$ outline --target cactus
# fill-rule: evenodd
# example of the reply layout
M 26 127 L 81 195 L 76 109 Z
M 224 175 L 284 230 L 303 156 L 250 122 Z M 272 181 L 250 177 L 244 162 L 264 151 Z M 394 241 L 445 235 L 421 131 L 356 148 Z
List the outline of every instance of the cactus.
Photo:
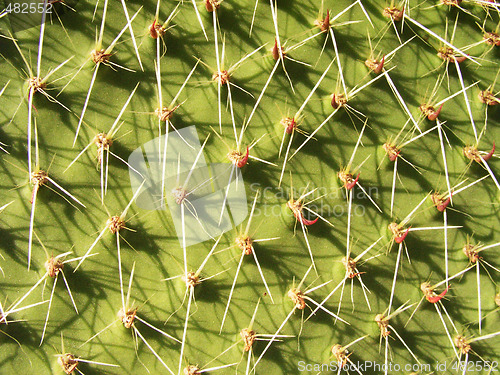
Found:
M 292 374 L 299 373 L 478 373 L 498 370 L 499 346 L 498 232 L 500 228 L 498 166 L 498 90 L 499 4 L 495 1 L 283 1 L 88 1 L 6 1 L 0 16 L 0 163 L 2 176 L 0 194 L 0 310 L 0 373 L 162 373 L 169 374 L 232 373 Z M 216 202 L 195 203 L 197 198 L 218 193 Z M 151 159 L 138 165 L 134 155 L 146 155 Z

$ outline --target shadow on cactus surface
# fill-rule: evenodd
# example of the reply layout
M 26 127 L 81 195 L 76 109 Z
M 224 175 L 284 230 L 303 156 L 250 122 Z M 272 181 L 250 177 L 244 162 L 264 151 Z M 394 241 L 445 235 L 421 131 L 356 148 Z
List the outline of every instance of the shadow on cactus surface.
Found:
M 0 373 L 168 374 L 431 373 L 494 373 L 499 370 L 500 347 L 499 314 L 500 169 L 494 141 L 499 142 L 500 6 L 497 1 L 253 0 L 231 1 L 101 1 L 3 1 L 0 14 L 0 343 Z M 140 169 L 129 158 L 135 149 L 147 156 Z M 182 139 L 193 128 L 196 141 Z

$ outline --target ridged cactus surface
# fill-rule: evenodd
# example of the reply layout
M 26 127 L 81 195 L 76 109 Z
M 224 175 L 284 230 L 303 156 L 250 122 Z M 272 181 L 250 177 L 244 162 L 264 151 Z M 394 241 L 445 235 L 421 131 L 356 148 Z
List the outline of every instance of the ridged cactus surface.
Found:
M 258 0 L 150 1 L 3 1 L 0 26 L 0 373 L 169 374 L 278 374 L 321 373 L 402 374 L 494 373 L 500 369 L 499 309 L 500 183 L 495 141 L 500 142 L 498 103 L 500 5 L 495 1 Z M 141 164 L 132 155 L 148 156 Z

